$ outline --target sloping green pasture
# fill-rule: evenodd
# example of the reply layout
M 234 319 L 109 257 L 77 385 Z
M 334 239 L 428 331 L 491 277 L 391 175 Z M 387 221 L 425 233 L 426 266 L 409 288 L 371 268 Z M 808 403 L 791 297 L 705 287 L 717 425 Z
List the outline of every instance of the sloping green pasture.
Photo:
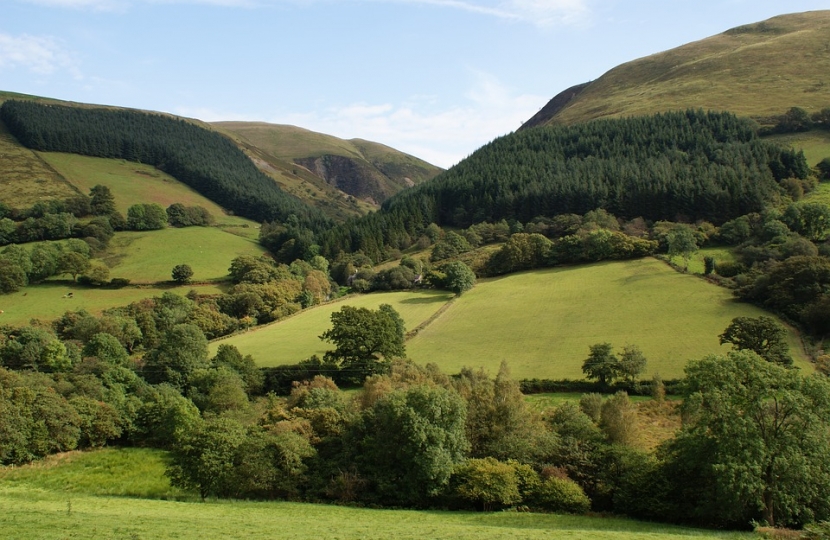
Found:
M 626 344 L 637 344 L 649 359 L 644 379 L 658 371 L 663 378 L 681 377 L 687 361 L 712 353 L 726 353 L 730 347 L 718 344 L 718 336 L 734 317 L 769 315 L 752 305 L 735 302 L 729 291 L 691 275 L 678 273 L 662 262 L 652 258 L 633 261 L 603 263 L 514 274 L 481 282 L 453 303 L 407 343 L 407 355 L 418 363 L 437 363 L 446 373 L 455 373 L 465 366 L 482 366 L 495 373 L 502 360 L 508 360 L 515 378 L 582 378 L 581 366 L 592 344 L 608 341 L 619 351 Z M 260 365 L 269 366 L 295 362 L 326 351 L 327 345 L 316 338 L 330 326 L 330 313 L 341 304 L 333 304 L 301 313 L 288 320 L 214 343 L 233 343 L 245 354 L 252 354 Z M 350 304 L 375 306 L 386 301 L 400 310 L 410 331 L 445 302 L 447 296 L 419 299 L 416 293 L 375 294 L 347 299 Z M 810 370 L 795 333 L 790 335 L 790 345 L 798 365 Z M 429 308 L 418 314 L 402 311 L 416 306 Z
M 435 362 L 447 372 L 454 373 L 464 366 L 484 366 L 495 372 L 501 360 L 508 360 L 515 378 L 582 378 L 581 366 L 592 344 L 609 341 L 618 351 L 626 344 L 639 345 L 648 360 L 645 378 L 658 371 L 663 378 L 681 377 L 687 361 L 712 353 L 725 353 L 730 347 L 718 344 L 718 336 L 734 317 L 769 315 L 759 308 L 734 301 L 728 290 L 709 284 L 700 278 L 676 272 L 659 260 L 649 258 L 633 261 L 603 263 L 514 274 L 482 283 L 467 293 L 406 345 L 409 356 L 419 362 Z M 800 366 L 811 369 L 800 349 L 796 335 L 790 334 L 790 344 Z
M 124 160 L 99 158 L 67 153 L 51 152 L 38 152 L 42 158 L 84 193 L 89 193 L 90 188 L 96 185 L 105 185 L 112 191 L 117 209 L 126 215 L 127 209 L 132 205 L 138 203 L 156 203 L 165 208 L 174 203 L 178 202 L 188 206 L 201 205 L 218 218 L 225 213 L 219 206 L 165 173 L 147 164 L 135 163 Z
M 210 346 L 210 355 L 214 355 L 220 344 L 233 344 L 244 354 L 251 354 L 260 366 L 272 366 L 296 363 L 315 355 L 321 356 L 334 347 L 317 337 L 331 326 L 331 314 L 346 305 L 376 309 L 383 303 L 392 305 L 404 319 L 407 330 L 411 330 L 428 319 L 452 298 L 452 294 L 442 291 L 420 291 L 418 292 L 391 292 L 348 297 L 342 300 L 304 311 L 288 319 L 241 334 L 212 342 Z
M 201 294 L 217 294 L 222 291 L 215 285 L 189 285 L 174 287 L 157 286 L 153 287 L 128 287 L 120 289 L 88 288 L 68 281 L 50 281 L 34 286 L 27 287 L 15 293 L 0 295 L 0 324 L 24 325 L 34 318 L 47 321 L 56 319 L 68 310 L 75 311 L 83 308 L 94 314 L 99 314 L 107 308 L 125 306 L 132 302 L 155 296 L 159 296 L 168 291 L 182 296 L 192 289 L 196 289 Z M 72 296 L 66 296 L 71 292 Z
M 37 152 L 41 158 L 83 193 L 89 193 L 90 188 L 99 184 L 109 187 L 114 196 L 117 209 L 125 215 L 129 207 L 137 203 L 156 203 L 165 208 L 174 203 L 180 203 L 186 206 L 202 206 L 210 212 L 219 224 L 244 228 L 244 224 L 256 235 L 256 223 L 240 217 L 226 215 L 222 207 L 169 175 L 149 165 L 118 159 L 108 159 L 83 156 L 75 154 L 51 152 Z
M 830 132 L 823 130 L 813 130 L 805 132 L 769 136 L 768 139 L 776 142 L 781 145 L 799 149 L 803 151 L 809 165 L 814 166 L 825 158 L 830 157 Z
M 589 540 L 609 540 L 709 538 L 731 539 L 754 538 L 753 534 L 707 531 L 620 519 L 507 512 L 482 513 L 362 509 L 338 506 L 280 502 L 213 501 L 201 503 L 192 495 L 185 500 L 171 501 L 157 498 L 181 498 L 181 492 L 170 487 L 162 472 L 166 457 L 162 452 L 143 449 L 107 449 L 86 454 L 75 453 L 51 458 L 43 464 L 12 469 L 0 469 L 0 528 L 3 538 L 11 540 L 31 539 L 62 540 L 67 538 L 102 539 L 242 539 L 251 540 L 280 538 L 301 540 L 325 538 L 350 539 L 524 539 L 577 538 Z
M 0 191 L 0 201 L 12 207 L 19 208 L 31 207 L 35 202 L 43 200 L 68 198 L 77 194 L 76 190 L 52 168 L 47 164 L 34 152 L 20 145 L 17 141 L 7 130 L 4 124 L 0 121 Z
M 116 234 L 111 241 L 104 260 L 110 268 L 112 277 L 124 277 L 140 283 L 151 283 L 170 280 L 172 268 L 180 264 L 189 264 L 194 272 L 193 281 L 217 280 L 226 278 L 232 260 L 238 256 L 244 255 L 259 256 L 266 250 L 254 240 L 227 233 L 217 227 L 189 227 L 179 229 L 175 228 L 168 228 L 156 231 L 122 232 Z

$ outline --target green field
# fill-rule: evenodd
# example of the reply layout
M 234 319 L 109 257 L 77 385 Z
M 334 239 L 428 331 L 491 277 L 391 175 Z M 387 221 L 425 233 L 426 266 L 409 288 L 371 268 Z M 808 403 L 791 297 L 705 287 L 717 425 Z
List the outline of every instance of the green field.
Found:
M 375 309 L 381 304 L 386 303 L 392 305 L 404 319 L 407 330 L 411 330 L 428 319 L 452 298 L 452 294 L 442 291 L 422 291 L 418 292 L 402 292 L 380 293 L 348 297 L 342 300 L 304 311 L 286 320 L 252 330 L 248 332 L 212 342 L 210 346 L 210 354 L 214 354 L 220 344 L 233 344 L 244 354 L 251 354 L 260 366 L 272 366 L 295 363 L 308 358 L 315 354 L 321 356 L 333 347 L 320 340 L 318 336 L 331 326 L 330 315 L 345 305 Z
M 44 464 L 15 468 L 0 468 L 0 531 L 7 540 L 120 539 L 142 540 L 153 539 L 308 539 L 335 538 L 343 540 L 376 538 L 419 539 L 535 539 L 568 538 L 594 540 L 713 538 L 729 539 L 754 538 L 754 534 L 700 530 L 624 519 L 509 512 L 484 513 L 363 509 L 329 505 L 275 502 L 212 501 L 200 504 L 193 495 L 182 498 L 182 493 L 170 487 L 162 473 L 166 457 L 162 452 L 143 449 L 108 449 L 85 454 L 75 452 L 49 458 Z
M 31 207 L 37 201 L 53 199 L 64 199 L 78 194 L 75 188 L 63 178 L 34 152 L 20 145 L 16 140 L 7 130 L 4 124 L 0 122 L 0 177 L 0 201 L 12 207 L 21 208 Z
M 718 344 L 718 336 L 734 317 L 769 315 L 755 306 L 734 301 L 729 291 L 691 275 L 678 273 L 656 258 L 633 261 L 612 262 L 515 274 L 482 282 L 457 300 L 407 343 L 407 355 L 418 363 L 436 362 L 446 373 L 455 373 L 465 366 L 482 366 L 495 373 L 502 360 L 508 360 L 515 378 L 582 378 L 581 366 L 592 344 L 608 341 L 618 350 L 628 343 L 638 345 L 649 359 L 644 379 L 657 372 L 665 379 L 681 377 L 687 361 L 712 353 L 726 353 L 730 347 Z M 214 351 L 220 342 L 234 344 L 245 354 L 252 354 L 260 365 L 270 366 L 291 363 L 325 351 L 327 345 L 316 338 L 330 326 L 329 314 L 340 307 L 335 304 L 303 312 L 289 320 L 213 343 Z M 422 297 L 427 293 L 400 293 L 376 294 L 348 299 L 348 303 L 375 306 L 386 301 L 401 311 L 410 330 L 446 302 L 447 296 Z M 800 347 L 797 335 L 790 333 L 790 345 L 799 367 L 812 369 Z M 418 313 L 403 311 L 418 307 Z
M 137 283 L 151 283 L 170 280 L 172 268 L 180 264 L 189 264 L 194 272 L 193 281 L 218 280 L 227 278 L 231 261 L 238 256 L 244 255 L 259 256 L 266 252 L 264 248 L 254 240 L 227 233 L 217 227 L 188 227 L 183 229 L 171 228 L 156 231 L 126 232 L 117 233 L 111 241 L 104 260 L 110 268 L 111 276 L 127 278 Z
M 168 291 L 184 296 L 190 289 L 195 289 L 201 294 L 217 294 L 221 292 L 217 285 L 200 286 L 190 285 L 175 287 L 128 287 L 120 289 L 89 288 L 75 284 L 70 281 L 51 281 L 39 285 L 27 287 L 18 292 L 0 296 L 0 324 L 25 325 L 33 318 L 47 321 L 56 319 L 69 310 L 75 311 L 83 308 L 93 314 L 100 314 L 104 309 L 126 305 L 132 302 L 155 296 L 159 296 Z M 66 295 L 71 292 L 72 298 Z
M 822 130 L 814 130 L 806 132 L 770 136 L 769 139 L 783 145 L 802 150 L 804 153 L 809 165 L 814 166 L 825 158 L 830 157 L 830 132 Z
M 648 258 L 634 261 L 602 263 L 584 266 L 552 269 L 511 275 L 481 283 L 455 303 L 434 322 L 406 344 L 409 356 L 419 362 L 437 362 L 446 372 L 455 373 L 464 365 L 485 366 L 494 372 L 502 360 L 508 360 L 515 378 L 582 378 L 581 365 L 588 354 L 590 345 L 608 341 L 618 350 L 627 344 L 639 345 L 648 360 L 645 378 L 658 371 L 663 378 L 681 378 L 686 361 L 712 353 L 725 353 L 729 348 L 718 344 L 718 336 L 735 316 L 758 316 L 766 313 L 755 306 L 735 302 L 728 290 L 708 283 L 697 277 L 676 272 L 660 261 Z M 790 342 L 799 366 L 810 369 L 794 335 L 790 334 Z

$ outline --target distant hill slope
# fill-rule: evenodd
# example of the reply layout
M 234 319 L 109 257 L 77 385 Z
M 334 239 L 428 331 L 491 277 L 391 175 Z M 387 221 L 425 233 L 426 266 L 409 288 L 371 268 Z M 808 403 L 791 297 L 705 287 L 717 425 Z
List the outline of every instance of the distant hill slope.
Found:
M 363 201 L 378 204 L 402 190 L 432 178 L 440 173 L 441 169 L 424 161 L 384 145 L 359 139 L 345 140 L 293 126 L 251 122 L 218 122 L 213 124 L 218 129 L 236 136 L 249 148 L 258 149 L 266 162 L 271 163 L 268 157 L 298 165 L 313 174 L 327 185 Z
M 830 11 L 815 11 L 779 16 L 768 20 L 735 28 L 715 36 L 620 65 L 594 81 L 563 91 L 521 128 L 550 124 L 572 124 L 601 118 L 642 115 L 691 108 L 724 111 L 760 120 L 783 113 L 791 107 L 800 107 L 812 113 L 830 105 Z
M 440 173 L 440 168 L 381 144 L 357 139 L 349 141 L 291 126 L 283 126 L 261 123 L 227 122 L 211 124 L 194 119 L 187 119 L 164 113 L 152 113 L 162 116 L 186 121 L 211 131 L 217 131 L 230 138 L 250 158 L 260 171 L 275 181 L 281 190 L 339 222 L 372 211 L 388 197 L 411 185 L 415 185 Z M 17 141 L 0 121 L 0 156 L 5 161 L 0 169 L 0 199 L 14 206 L 27 207 L 39 200 L 68 197 L 78 191 L 44 161 L 37 152 L 28 149 Z M 43 97 L 0 91 L 0 104 L 8 100 L 25 101 L 90 109 L 127 110 L 122 108 L 69 102 Z M 225 201 L 214 201 L 225 207 Z

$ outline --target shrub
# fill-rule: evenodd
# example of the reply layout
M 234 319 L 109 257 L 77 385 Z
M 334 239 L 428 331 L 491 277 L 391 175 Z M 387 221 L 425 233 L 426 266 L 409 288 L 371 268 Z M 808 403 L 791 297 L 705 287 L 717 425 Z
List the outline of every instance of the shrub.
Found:
M 598 393 L 589 393 L 581 396 L 579 403 L 580 410 L 592 419 L 597 425 L 600 420 L 603 401 L 602 395 Z
M 724 261 L 716 264 L 715 270 L 719 276 L 730 278 L 742 273 L 746 270 L 743 265 L 739 263 L 734 262 Z
M 590 508 L 591 502 L 580 486 L 570 479 L 552 476 L 543 481 L 533 494 L 533 506 L 538 509 L 553 512 L 560 512 L 578 514 L 587 512 Z

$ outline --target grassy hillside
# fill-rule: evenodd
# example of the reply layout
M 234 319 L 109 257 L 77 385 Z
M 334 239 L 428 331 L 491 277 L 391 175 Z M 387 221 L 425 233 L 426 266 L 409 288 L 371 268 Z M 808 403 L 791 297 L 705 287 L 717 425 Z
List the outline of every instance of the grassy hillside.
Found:
M 730 348 L 718 344 L 718 336 L 734 317 L 766 314 L 754 306 L 735 302 L 728 290 L 707 283 L 698 277 L 678 273 L 654 258 L 520 273 L 481 282 L 471 291 L 464 294 L 407 342 L 407 356 L 420 363 L 436 362 L 445 372 L 455 373 L 465 366 L 484 366 L 494 374 L 502 360 L 508 360 L 515 378 L 582 378 L 581 366 L 592 344 L 608 341 L 618 350 L 627 344 L 638 344 L 649 360 L 645 378 L 658 371 L 664 378 L 681 377 L 686 361 L 712 353 L 725 353 Z M 211 344 L 231 343 L 263 365 L 289 364 L 326 350 L 326 345 L 316 338 L 330 326 L 329 315 L 338 304 L 306 311 L 289 320 Z M 416 317 L 402 311 L 410 331 L 415 321 L 424 320 L 447 300 L 444 296 L 417 300 L 414 292 L 362 296 L 346 302 L 392 303 L 397 309 L 427 308 Z M 800 367 L 811 369 L 799 347 L 798 337 L 791 333 L 790 344 Z
M 234 136 L 250 148 L 258 150 L 267 161 L 267 156 L 292 165 L 292 175 L 308 182 L 296 169 L 297 165 L 314 175 L 317 181 L 312 183 L 320 190 L 320 180 L 329 190 L 333 188 L 362 200 L 377 204 L 401 190 L 436 176 L 440 169 L 421 160 L 381 144 L 357 139 L 345 140 L 293 126 L 245 122 L 221 122 L 213 124 L 219 129 Z
M 117 209 L 126 216 L 128 207 L 138 202 L 159 204 L 165 208 L 174 203 L 181 203 L 188 207 L 198 205 L 207 209 L 214 217 L 219 224 L 231 226 L 244 226 L 255 227 L 257 223 L 240 217 L 227 215 L 222 207 L 169 175 L 149 165 L 117 159 L 110 159 L 82 156 L 76 154 L 49 152 L 37 152 L 38 156 L 80 192 L 87 194 L 92 186 L 99 184 L 109 187 L 114 196 Z
M 450 373 L 466 365 L 485 365 L 493 372 L 502 360 L 508 360 L 517 378 L 582 378 L 581 364 L 588 355 L 590 345 L 608 341 L 618 350 L 627 344 L 638 344 L 649 361 L 645 376 L 658 372 L 665 378 L 681 377 L 686 361 L 712 353 L 723 353 L 730 349 L 719 345 L 718 336 L 735 316 L 758 316 L 765 313 L 751 305 L 736 303 L 727 290 L 709 284 L 696 277 L 677 273 L 655 259 L 599 264 L 510 275 L 481 284 L 466 294 L 431 325 L 407 344 L 410 356 L 417 360 L 428 358 Z M 791 334 L 791 348 L 797 349 L 797 339 Z M 802 356 L 798 365 L 805 365 Z
M 392 305 L 404 319 L 407 330 L 411 330 L 431 317 L 452 298 L 452 294 L 440 291 L 378 293 L 367 295 L 348 297 L 343 300 L 308 310 L 286 320 L 212 343 L 210 347 L 211 354 L 215 354 L 220 344 L 226 343 L 236 345 L 244 355 L 251 354 L 260 366 L 271 366 L 295 363 L 308 358 L 314 354 L 320 356 L 334 347 L 320 340 L 318 336 L 331 326 L 331 314 L 345 305 L 377 309 L 379 305 L 384 303 Z
M 806 132 L 777 135 L 764 138 L 793 148 L 802 150 L 809 164 L 813 167 L 825 158 L 830 157 L 830 132 L 822 130 L 814 130 Z
M 200 294 L 216 294 L 221 292 L 217 285 L 190 285 L 174 287 L 158 286 L 138 287 L 130 287 L 119 289 L 107 289 L 83 287 L 68 281 L 49 281 L 39 285 L 27 287 L 18 292 L 0 296 L 0 324 L 19 326 L 28 324 L 32 318 L 46 321 L 50 321 L 58 318 L 69 310 L 75 311 L 83 308 L 93 314 L 99 315 L 104 310 L 111 307 L 124 306 L 130 303 L 155 296 L 159 296 L 168 291 L 183 296 L 192 289 L 196 289 Z M 120 277 L 117 272 L 112 272 L 116 277 Z M 66 295 L 71 292 L 72 298 Z
M 343 540 L 377 538 L 424 539 L 508 539 L 579 538 L 589 540 L 630 540 L 646 537 L 655 540 L 678 540 L 686 538 L 753 539 L 753 534 L 701 530 L 622 519 L 508 512 L 483 513 L 362 509 L 337 506 L 279 502 L 209 502 L 150 500 L 160 498 L 180 498 L 182 493 L 170 487 L 162 473 L 166 457 L 162 452 L 138 449 L 108 449 L 87 454 L 73 453 L 51 458 L 42 464 L 0 470 L 0 524 L 4 538 L 56 540 L 68 538 L 103 539 L 123 538 L 199 540 L 221 538 L 269 539 L 276 537 L 298 539 L 338 538 Z
M 536 118 L 527 124 L 550 123 L 572 124 L 599 118 L 642 115 L 671 110 L 691 108 L 732 112 L 740 116 L 760 118 L 781 114 L 795 105 L 812 113 L 830 105 L 830 85 L 824 76 L 830 69 L 827 36 L 830 31 L 830 11 L 815 11 L 806 13 L 786 15 L 732 29 L 718 35 L 620 65 L 578 91 L 575 96 L 549 118 Z
M 246 255 L 259 256 L 266 251 L 256 241 L 229 234 L 218 228 L 212 227 L 190 227 L 181 229 L 171 228 L 156 231 L 126 232 L 117 233 L 111 241 L 104 260 L 111 268 L 111 275 L 130 279 L 135 283 L 152 283 L 171 280 L 172 267 L 181 264 L 189 264 L 194 272 L 193 281 L 220 280 L 226 278 L 231 261 L 238 256 Z
M 19 144 L 7 130 L 4 124 L 0 122 L 0 185 L 0 200 L 13 207 L 29 207 L 39 200 L 62 199 L 78 194 L 77 190 L 35 152 L 28 149 Z

